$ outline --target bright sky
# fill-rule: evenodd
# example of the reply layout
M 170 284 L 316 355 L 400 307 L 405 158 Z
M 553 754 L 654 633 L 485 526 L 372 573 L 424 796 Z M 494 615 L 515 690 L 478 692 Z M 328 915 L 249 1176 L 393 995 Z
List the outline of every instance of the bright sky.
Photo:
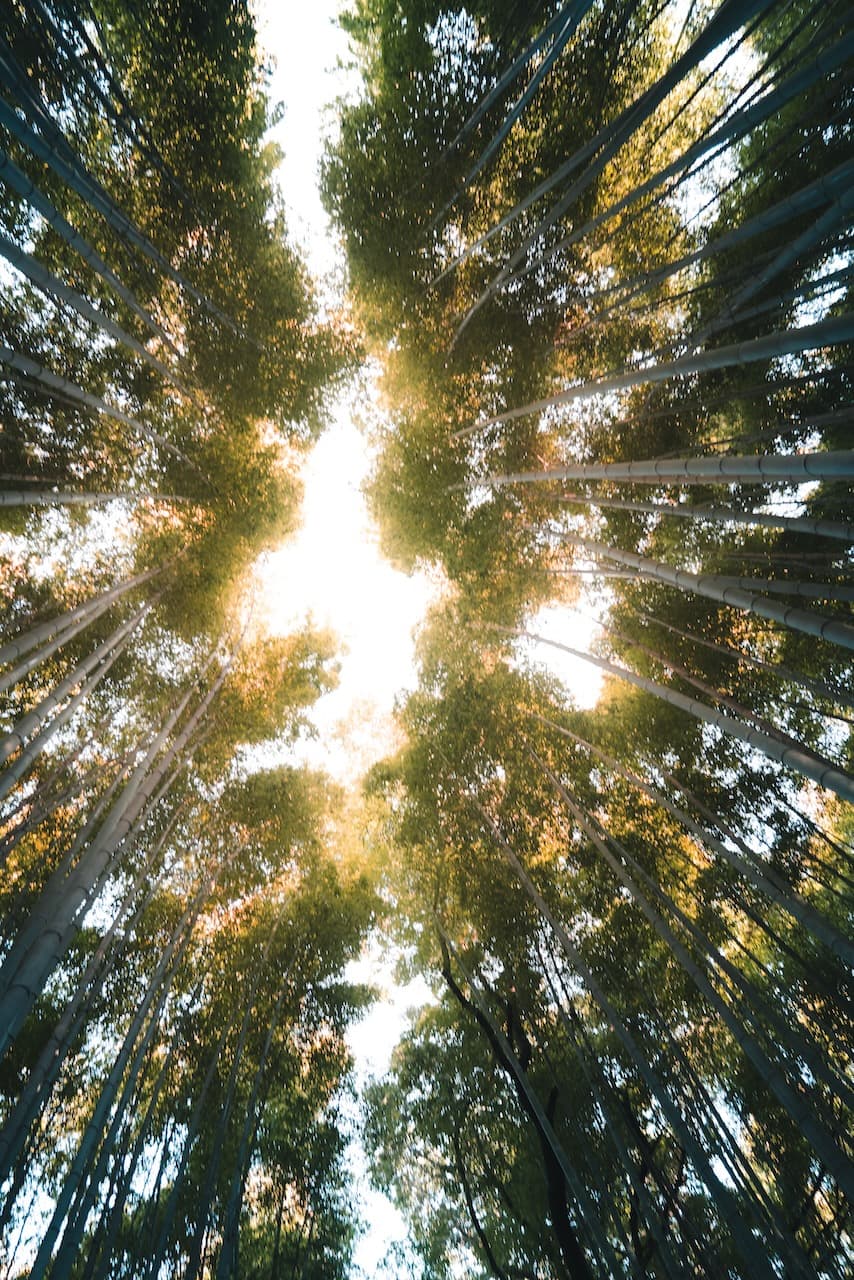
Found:
M 301 745 L 302 758 L 345 781 L 355 781 L 369 764 L 387 751 L 393 740 L 391 713 L 396 695 L 415 685 L 413 631 L 440 588 L 423 573 L 408 577 L 395 571 L 380 556 L 360 487 L 370 468 L 370 454 L 345 393 L 336 409 L 332 425 L 313 450 L 304 470 L 304 524 L 297 536 L 263 563 L 259 601 L 271 630 L 285 633 L 309 619 L 336 632 L 342 643 L 339 687 L 316 705 L 312 717 L 319 736 Z M 297 25 L 290 6 L 267 0 L 260 7 L 259 34 L 262 48 L 274 57 L 271 100 L 285 103 L 285 115 L 273 134 L 285 153 L 279 181 L 288 209 L 290 227 L 314 274 L 333 289 L 341 271 L 341 256 L 320 201 L 317 182 L 323 139 L 333 125 L 331 102 L 358 89 L 356 72 L 344 70 L 349 61 L 347 39 L 333 21 L 340 0 L 317 0 L 301 9 Z M 563 677 L 580 703 L 590 706 L 598 694 L 600 676 L 596 669 L 541 646 L 533 655 Z M 586 648 L 593 630 L 565 609 L 552 609 L 531 628 Z
M 346 35 L 337 27 L 336 16 L 345 0 L 316 0 L 300 5 L 298 15 L 294 5 L 273 0 L 256 0 L 260 47 L 274 58 L 270 95 L 273 103 L 285 103 L 285 116 L 271 135 L 279 142 L 285 154 L 279 182 L 290 213 L 290 232 L 303 249 L 315 278 L 329 274 L 338 265 L 339 257 L 320 198 L 317 181 L 324 137 L 332 123 L 334 99 L 355 91 L 359 82 L 355 70 L 344 70 L 351 61 Z
M 396 695 L 415 685 L 413 631 L 440 588 L 425 573 L 406 578 L 381 558 L 360 487 L 372 465 L 368 446 L 355 421 L 360 409 L 355 390 L 340 397 L 329 429 L 314 448 L 305 465 L 303 526 L 292 540 L 260 564 L 258 602 L 271 631 L 286 633 L 308 620 L 335 631 L 342 645 L 339 688 L 316 703 L 312 717 L 318 736 L 299 745 L 300 758 L 346 782 L 355 782 L 369 764 L 386 753 L 393 742 L 392 711 Z M 273 134 L 285 153 L 279 183 L 288 209 L 290 230 L 314 275 L 333 295 L 341 280 L 341 258 L 319 198 L 317 183 L 323 140 L 333 122 L 327 104 L 357 87 L 356 75 L 341 68 L 349 59 L 346 39 L 333 22 L 339 0 L 312 0 L 295 14 L 294 5 L 258 0 L 261 49 L 276 60 L 270 90 L 273 102 L 285 103 L 285 116 Z M 392 1047 L 406 1024 L 406 1010 L 431 998 L 423 981 L 401 989 L 391 978 L 389 961 L 374 951 L 347 970 L 352 979 L 375 983 L 383 997 L 348 1035 L 360 1083 L 387 1070 Z M 351 1147 L 355 1186 L 369 1230 L 357 1247 L 355 1275 L 372 1278 L 395 1274 L 382 1265 L 393 1243 L 406 1237 L 402 1220 L 387 1200 L 370 1189 L 360 1143 Z M 598 694 L 599 676 L 595 669 L 541 647 L 535 655 L 565 679 L 581 704 L 590 705 Z M 561 608 L 536 619 L 531 628 L 582 647 L 588 645 L 592 629 Z
M 388 959 L 378 947 L 374 947 L 360 960 L 347 966 L 348 980 L 372 984 L 380 996 L 363 1019 L 348 1030 L 348 1042 L 355 1061 L 357 1087 L 361 1090 L 370 1080 L 382 1077 L 389 1069 L 392 1050 L 409 1024 L 411 1012 L 434 998 L 425 981 L 419 978 L 403 986 L 391 981 L 391 966 Z M 352 1183 L 361 1203 L 363 1221 L 371 1226 L 356 1246 L 354 1280 L 398 1280 L 389 1255 L 393 1245 L 405 1242 L 407 1235 L 404 1220 L 389 1200 L 371 1186 L 364 1148 L 359 1141 L 350 1146 L 349 1161 Z
M 272 631 L 287 632 L 309 619 L 336 632 L 342 646 L 339 688 L 316 704 L 312 717 L 319 737 L 302 745 L 302 758 L 346 781 L 356 781 L 366 766 L 386 752 L 393 739 L 391 714 L 396 694 L 414 686 L 413 631 L 437 590 L 423 573 L 410 578 L 393 570 L 380 556 L 360 488 L 372 464 L 367 442 L 354 421 L 355 406 L 345 392 L 337 405 L 331 426 L 313 449 L 303 473 L 305 491 L 302 529 L 284 548 L 268 556 L 261 570 L 260 602 Z M 288 208 L 290 227 L 314 274 L 333 289 L 342 261 L 319 198 L 317 181 L 323 140 L 333 117 L 328 105 L 358 82 L 341 68 L 348 60 L 347 39 L 334 23 L 339 0 L 316 0 L 301 8 L 297 24 L 291 7 L 268 0 L 260 6 L 259 33 L 262 47 L 276 59 L 270 97 L 285 104 L 285 116 L 273 134 L 285 153 L 279 183 Z
M 267 556 L 260 570 L 260 601 L 272 630 L 286 633 L 310 618 L 316 625 L 333 629 L 341 643 L 341 679 L 337 689 L 319 701 L 312 715 L 319 737 L 302 745 L 302 756 L 308 763 L 324 768 L 345 781 L 355 781 L 367 765 L 387 751 L 393 735 L 391 715 L 395 695 L 415 682 L 412 633 L 437 590 L 424 573 L 408 577 L 394 570 L 380 555 L 360 487 L 370 467 L 370 454 L 345 400 L 338 405 L 333 424 L 313 449 L 303 472 L 305 491 L 302 528 L 282 549 Z
M 259 570 L 259 604 L 272 631 L 288 632 L 308 619 L 337 633 L 342 649 L 338 688 L 317 703 L 311 716 L 319 736 L 300 745 L 301 758 L 345 781 L 355 782 L 367 765 L 387 752 L 393 739 L 392 710 L 396 694 L 415 684 L 412 633 L 436 591 L 424 574 L 407 577 L 395 571 L 380 556 L 360 488 L 371 466 L 370 453 L 345 391 L 335 410 L 332 424 L 312 451 L 304 470 L 303 525 L 295 537 L 278 551 L 268 555 Z M 316 0 L 301 7 L 296 23 L 292 6 L 266 0 L 258 6 L 261 47 L 276 58 L 270 96 L 286 105 L 285 117 L 274 133 L 285 154 L 279 182 L 288 207 L 290 228 L 316 278 L 325 278 L 330 289 L 341 260 L 318 196 L 317 181 L 322 142 L 329 116 L 324 107 L 347 89 L 347 78 L 336 64 L 347 60 L 347 40 L 333 23 L 339 0 Z M 359 1087 L 388 1070 L 391 1051 L 406 1025 L 408 1007 L 421 1005 L 430 996 L 424 982 L 401 988 L 392 981 L 390 964 L 375 950 L 347 968 L 350 980 L 372 983 L 381 995 L 366 1016 L 347 1032 Z M 351 1177 L 362 1220 L 369 1228 L 354 1250 L 354 1277 L 378 1278 L 394 1244 L 406 1240 L 405 1224 L 391 1203 L 370 1186 L 363 1147 L 357 1139 L 350 1146 Z

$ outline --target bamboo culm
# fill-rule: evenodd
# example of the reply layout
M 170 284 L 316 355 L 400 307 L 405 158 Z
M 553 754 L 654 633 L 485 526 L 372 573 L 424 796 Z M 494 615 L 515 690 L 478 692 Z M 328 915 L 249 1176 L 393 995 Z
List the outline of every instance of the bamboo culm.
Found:
M 229 1033 L 235 1023 L 226 1021 L 220 1032 L 217 1043 L 210 1057 L 203 1082 L 196 1098 L 188 1124 L 177 1169 L 174 1175 L 166 1205 L 159 1225 L 157 1237 L 146 1264 L 143 1280 L 151 1280 L 158 1275 L 166 1249 L 192 1147 L 200 1127 L 204 1108 Z M 166 1153 L 161 1160 L 164 1164 L 173 1153 Z
M 126 288 L 100 255 L 56 208 L 44 194 L 20 168 L 14 164 L 5 151 L 0 148 L 0 180 L 19 194 L 41 215 L 62 238 L 112 290 L 153 335 L 159 338 L 176 358 L 180 358 L 180 352 L 164 329 L 137 300 L 132 292 Z
M 43 507 L 66 506 L 91 506 L 104 505 L 119 501 L 131 503 L 148 501 L 158 503 L 190 503 L 197 500 L 182 495 L 157 493 L 149 491 L 99 492 L 92 491 L 80 492 L 46 489 L 26 489 L 24 490 L 0 490 L 0 507 L 37 506 Z
M 80 911 L 94 900 L 93 895 L 109 873 L 112 858 L 176 757 L 180 756 L 224 681 L 227 671 L 225 667 L 153 773 L 149 770 L 190 699 L 195 686 L 191 686 L 168 719 L 143 760 L 126 785 L 119 801 L 114 804 L 96 837 L 72 872 L 63 880 L 53 877 L 32 909 L 26 932 L 33 941 L 27 953 L 19 959 L 20 949 L 16 946 L 17 955 L 7 957 L 0 972 L 5 994 L 0 1001 L 0 1055 L 4 1052 L 73 937 Z
M 585 813 L 547 766 L 538 761 L 571 814 L 631 896 L 632 900 L 724 1023 L 739 1048 L 750 1060 L 840 1185 L 850 1194 L 854 1188 L 854 1177 L 846 1159 L 832 1137 L 788 1082 L 782 1064 L 770 1058 L 758 1039 L 736 1015 L 661 914 L 653 907 L 610 847 L 617 847 L 649 892 L 672 912 L 718 967 L 747 994 L 746 1009 L 758 1027 L 750 1000 L 751 989 L 742 976 L 711 944 L 706 936 L 650 878 L 619 842 L 608 836 L 592 816 Z M 768 1012 L 775 1023 L 775 1034 L 822 1075 L 833 1089 L 838 1090 L 840 1084 L 830 1076 L 809 1046 L 791 1036 L 782 1019 L 775 1019 L 769 1005 Z M 753 1000 L 759 999 L 759 992 L 752 988 Z M 770 1036 L 771 1043 L 777 1048 L 779 1040 Z
M 238 1074 L 255 1007 L 254 1002 L 267 960 L 280 923 L 278 918 L 269 933 L 258 961 L 251 990 L 247 1000 L 229 1073 L 225 1097 L 219 1114 L 213 1146 L 213 1155 L 208 1164 L 205 1181 L 197 1208 L 196 1226 L 188 1250 L 188 1260 L 185 1272 L 186 1280 L 197 1280 L 201 1272 L 203 1261 L 202 1251 L 207 1229 L 219 1171 L 227 1127 L 236 1093 Z
M 807 252 L 819 246 L 841 228 L 847 229 L 854 206 L 854 184 L 849 184 L 824 213 L 808 228 L 782 249 L 766 267 L 746 281 L 744 285 L 729 298 L 719 316 L 705 324 L 700 330 L 692 335 L 693 344 L 699 346 L 711 336 L 737 322 L 747 302 L 751 299 L 778 275 L 795 263 Z
M 55 44 L 61 48 L 75 70 L 85 80 L 88 91 L 94 94 L 113 123 L 123 132 L 125 136 L 155 167 L 177 194 L 201 214 L 194 197 L 180 182 L 164 160 L 145 124 L 134 111 L 125 93 L 105 58 L 101 55 L 80 15 L 67 5 L 62 6 L 64 14 L 109 87 L 115 101 L 103 92 L 96 76 L 76 51 L 42 0 L 34 0 L 43 20 L 50 28 L 50 36 L 42 42 L 49 55 L 53 53 Z M 103 39 L 103 32 L 90 6 L 86 17 L 98 30 L 99 38 Z
M 142 1004 L 126 1037 L 125 1043 L 99 1099 L 100 1116 L 93 1116 L 63 1188 L 64 1196 L 69 1181 L 77 1183 L 76 1203 L 69 1214 L 61 1244 L 51 1266 L 50 1280 L 68 1280 L 73 1270 L 88 1216 L 92 1208 L 116 1141 L 119 1128 L 132 1102 L 142 1068 L 160 1023 L 175 975 L 192 939 L 194 926 L 202 909 L 208 902 L 222 868 L 221 864 L 209 872 L 184 912 L 167 945 L 149 982 Z M 96 1160 L 94 1155 L 106 1118 L 116 1097 L 126 1067 L 127 1075 Z M 131 1059 L 130 1054 L 140 1034 L 146 1016 L 149 1023 Z
M 671 658 L 653 649 L 634 637 L 600 621 L 598 625 L 611 636 L 640 651 L 691 686 L 728 709 L 738 718 L 751 724 L 768 737 L 813 757 L 817 763 L 822 763 L 829 769 L 835 767 L 831 761 L 808 748 L 798 740 L 769 720 L 700 678 Z
M 154 578 L 164 571 L 159 567 L 136 575 L 57 617 L 30 629 L 0 647 L 0 664 L 5 664 L 28 652 L 43 641 L 51 639 L 74 623 L 81 624 L 68 631 L 67 639 L 76 634 L 102 614 L 113 602 L 134 588 Z
M 717 574 L 694 574 L 630 552 L 626 552 L 585 538 L 564 534 L 561 539 L 592 553 L 633 569 L 677 588 L 706 597 L 781 624 L 792 629 L 829 641 L 849 649 L 854 648 L 854 626 L 838 619 L 787 605 L 733 584 L 721 583 Z
M 107 334 L 142 360 L 183 393 L 188 394 L 188 389 L 182 379 L 168 366 L 148 351 L 146 347 L 111 318 L 92 304 L 88 300 L 49 271 L 31 255 L 21 249 L 5 236 L 0 233 L 0 255 L 44 293 L 71 307 L 79 316 Z
M 717 129 L 694 142 L 679 156 L 602 213 L 599 218 L 591 219 L 574 233 L 564 239 L 558 247 L 563 248 L 592 233 L 600 225 L 616 216 L 626 207 L 650 193 L 670 179 L 681 174 L 683 180 L 695 162 L 705 156 L 711 156 L 736 143 L 752 129 L 776 113 L 788 102 L 808 91 L 815 84 L 838 70 L 854 54 L 854 36 L 847 36 L 822 51 L 808 66 L 797 71 L 780 85 L 764 95 L 756 102 L 735 113 Z M 496 224 L 474 242 L 438 277 L 436 282 L 478 250 L 490 239 L 504 229 L 562 180 L 561 169 L 541 183 Z M 501 283 L 508 283 L 517 276 L 510 274 Z
M 758 865 L 750 850 L 739 841 L 744 856 L 732 851 L 710 831 L 696 822 L 686 810 L 678 806 L 659 790 L 624 766 L 612 755 L 581 737 L 568 728 L 537 714 L 534 718 L 583 748 L 605 764 L 614 773 L 623 778 L 667 811 L 704 847 L 710 850 L 735 870 L 774 904 L 785 912 L 802 927 L 819 940 L 844 964 L 854 964 L 854 946 L 807 901 L 800 897 L 770 866 Z M 715 815 L 707 809 L 704 815 L 707 820 L 715 819 Z M 731 838 L 736 833 L 725 832 Z M 682 785 L 674 778 L 674 785 Z
M 189 943 L 193 924 L 212 888 L 210 876 L 183 913 L 157 964 L 98 1099 L 58 1198 L 50 1224 L 43 1238 L 29 1280 L 43 1280 L 54 1245 L 78 1187 L 89 1177 L 89 1187 L 95 1191 L 104 1171 L 101 1160 L 115 1134 L 113 1125 L 105 1132 L 108 1117 L 129 1063 L 130 1068 L 116 1115 L 126 1106 L 170 990 L 169 977 L 173 977 L 178 963 Z M 69 1223 L 51 1267 L 51 1280 L 65 1280 L 72 1266 L 89 1207 L 84 1198 L 75 1225 Z M 104 1137 L 100 1159 L 96 1158 L 97 1143 Z M 148 1028 L 137 1046 L 147 1017 Z
M 768 8 L 772 0 L 723 0 L 717 11 L 689 47 L 656 82 L 641 94 L 635 102 L 623 110 L 617 120 L 610 122 L 563 164 L 548 182 L 554 186 L 578 170 L 582 171 L 511 255 L 503 268 L 465 316 L 457 331 L 457 337 L 484 303 L 507 279 L 529 251 L 584 193 L 643 123 L 690 71 L 741 27 Z
M 495 838 L 501 853 L 532 902 L 552 930 L 570 964 L 584 983 L 623 1045 L 650 1092 L 655 1097 L 684 1150 L 698 1173 L 709 1188 L 752 1275 L 767 1280 L 773 1280 L 773 1273 L 764 1254 L 742 1221 L 741 1208 L 729 1189 L 717 1175 L 703 1147 L 695 1139 L 674 1102 L 649 1063 L 614 1005 L 570 938 L 568 932 L 557 919 L 525 870 L 516 854 L 498 831 Z
M 126 648 L 132 634 L 129 630 L 113 648 L 106 658 L 70 699 L 64 708 L 51 720 L 49 724 L 34 736 L 11 765 L 6 768 L 0 776 L 0 798 L 5 797 L 27 772 L 35 760 L 46 748 L 58 732 L 72 719 L 80 705 L 86 701 L 92 692 L 107 674 Z
M 759 670 L 767 671 L 780 680 L 787 681 L 835 704 L 841 704 L 854 709 L 854 695 L 843 688 L 837 688 L 796 671 L 780 663 L 766 661 L 744 651 L 677 628 L 671 624 L 640 611 L 636 611 L 636 616 L 645 623 L 656 625 L 693 643 L 720 653 L 734 662 L 742 662 Z
M 854 777 L 799 748 L 790 747 L 745 724 L 734 716 L 728 716 L 705 704 L 600 657 L 533 633 L 514 628 L 501 627 L 497 624 L 482 624 L 490 629 L 534 640 L 562 650 L 665 701 L 698 719 L 742 741 L 776 761 L 846 798 L 854 799 Z
M 691 374 L 699 374 L 783 357 L 849 343 L 854 339 L 854 312 L 829 317 L 813 325 L 789 330 L 782 330 L 746 341 L 715 348 L 696 354 L 685 355 L 674 360 L 623 371 L 568 388 L 551 396 L 508 410 L 453 433 L 450 438 L 455 441 L 487 427 L 501 424 L 575 401 L 665 381 Z
M 723 484 L 798 484 L 818 480 L 854 480 L 854 449 L 810 453 L 738 455 L 719 455 L 706 457 L 664 458 L 612 463 L 566 465 L 542 470 L 487 476 L 482 483 L 496 488 L 506 484 L 537 483 L 565 480 L 605 480 L 657 485 Z
M 610 1245 L 601 1229 L 597 1212 L 556 1134 L 542 1104 L 514 1050 L 495 1022 L 483 995 L 466 969 L 455 947 L 437 919 L 436 926 L 447 952 L 454 957 L 471 991 L 471 1000 L 496 1050 L 496 1056 L 515 1085 L 519 1101 L 528 1113 L 556 1163 L 579 1208 L 582 1220 L 607 1265 L 612 1262 L 610 1273 L 617 1274 L 617 1265 Z M 577 1274 L 592 1277 L 589 1266 L 576 1240 L 578 1255 L 575 1260 Z M 447 983 L 454 990 L 449 963 L 443 971 Z
M 75 668 L 55 687 L 53 691 L 17 722 L 11 731 L 0 737 L 0 762 L 7 760 L 15 751 L 24 745 L 27 738 L 40 727 L 65 696 L 111 655 L 113 650 L 140 625 L 152 607 L 152 603 L 146 602 L 132 617 L 123 623 L 82 662 Z
M 73 163 L 63 158 L 22 120 L 5 102 L 0 101 L 0 123 L 39 160 L 45 163 L 79 196 L 105 218 L 110 225 L 127 243 L 146 257 L 170 280 L 236 334 L 242 336 L 234 321 L 195 287 L 163 257 L 147 237 L 138 230 L 71 150 L 66 140 L 62 138 L 62 148 L 68 156 L 73 156 Z M 50 116 L 39 107 L 35 96 L 22 87 L 19 76 L 15 80 L 15 92 L 29 118 L 52 123 Z M 7 82 L 14 73 L 7 58 L 0 53 L 0 72 Z M 61 136 L 54 125 L 52 131 Z
M 499 129 L 481 153 L 462 181 L 462 190 L 466 189 L 495 156 L 516 122 L 520 118 L 535 95 L 541 82 L 545 78 L 593 4 L 593 0 L 573 0 L 563 6 L 559 14 L 560 22 L 554 29 L 554 38 L 550 47 L 538 63 L 522 92 L 505 117 Z
M 659 503 L 623 500 L 605 496 L 570 493 L 562 495 L 561 501 L 565 503 L 684 519 L 779 529 L 792 533 L 800 533 L 839 540 L 849 544 L 854 542 L 854 523 L 804 517 L 791 517 L 756 511 L 741 511 L 730 508 L 684 504 L 679 502 Z
M 83 1027 L 89 1003 L 99 992 L 108 972 L 108 962 L 139 919 L 156 892 L 164 872 L 152 873 L 158 854 L 174 823 L 174 818 L 149 858 L 142 863 L 105 931 L 80 980 L 73 996 L 51 1034 L 28 1078 L 26 1084 L 0 1134 L 0 1184 L 4 1181 L 23 1147 L 29 1129 L 43 1106 L 72 1043 Z M 148 879 L 148 887 L 134 909 L 141 887 Z
M 280 990 L 269 1018 L 268 1026 L 245 1117 L 238 1148 L 222 1230 L 222 1243 L 216 1273 L 216 1280 L 227 1280 L 237 1274 L 239 1219 L 253 1136 L 257 1126 L 257 1114 L 259 1097 L 275 1032 L 278 1027 L 284 1000 L 288 992 L 287 982 L 294 964 L 294 959 L 284 975 Z
M 55 374 L 31 358 L 0 344 L 0 362 L 25 378 L 38 384 L 54 395 L 64 398 L 77 405 L 82 405 L 131 429 L 177 457 L 195 471 L 199 471 L 191 459 L 168 439 L 117 407 L 86 391 L 67 379 Z

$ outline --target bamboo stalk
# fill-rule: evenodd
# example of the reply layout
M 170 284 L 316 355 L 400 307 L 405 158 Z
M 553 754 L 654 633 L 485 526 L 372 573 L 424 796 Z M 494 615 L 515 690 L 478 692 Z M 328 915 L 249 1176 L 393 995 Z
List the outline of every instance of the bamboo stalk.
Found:
M 664 381 L 691 374 L 702 373 L 769 360 L 854 341 L 854 312 L 827 318 L 815 324 L 791 330 L 783 330 L 758 338 L 680 357 L 675 360 L 624 371 L 574 386 L 550 396 L 487 418 L 451 434 L 450 439 L 456 441 L 483 429 L 579 400 Z

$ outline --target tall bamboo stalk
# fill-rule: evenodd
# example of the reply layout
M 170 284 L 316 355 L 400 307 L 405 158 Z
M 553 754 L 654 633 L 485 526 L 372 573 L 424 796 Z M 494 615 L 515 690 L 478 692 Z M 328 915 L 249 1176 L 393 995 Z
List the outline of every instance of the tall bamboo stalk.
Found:
M 745 724 L 734 716 L 725 715 L 694 698 L 689 697 L 600 657 L 522 629 L 484 623 L 488 629 L 531 640 L 557 648 L 631 684 L 760 751 L 769 758 L 797 772 L 847 799 L 854 800 L 854 776 L 833 766 L 828 768 L 825 762 L 804 749 L 791 747 Z
M 580 400 L 693 374 L 699 374 L 803 353 L 854 341 L 854 313 L 828 318 L 812 325 L 790 330 L 782 330 L 757 338 L 716 348 L 692 355 L 686 355 L 674 360 L 627 370 L 574 386 L 548 397 L 503 412 L 452 433 L 451 440 L 458 440 L 477 431 Z
M 716 574 L 696 574 L 670 566 L 658 561 L 574 535 L 564 534 L 562 540 L 604 558 L 636 570 L 651 578 L 686 591 L 720 602 L 778 623 L 785 627 L 827 640 L 846 648 L 854 648 L 854 626 L 840 620 L 797 607 L 789 606 L 737 585 L 722 583 Z

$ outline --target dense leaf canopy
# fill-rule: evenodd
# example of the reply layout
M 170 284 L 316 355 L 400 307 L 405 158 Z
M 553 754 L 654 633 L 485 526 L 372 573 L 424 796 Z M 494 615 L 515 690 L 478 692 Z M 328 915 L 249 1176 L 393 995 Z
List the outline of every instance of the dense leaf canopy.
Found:
M 340 16 L 362 79 L 325 153 L 322 192 L 347 256 L 350 319 L 324 308 L 286 230 L 252 10 L 244 0 L 11 0 L 0 16 L 0 595 L 0 1251 L 9 1278 L 346 1278 L 360 1227 L 347 1156 L 354 1084 L 346 1031 L 370 1001 L 345 968 L 377 930 L 434 992 L 360 1102 L 371 1177 L 403 1211 L 410 1239 L 382 1273 L 428 1280 L 591 1280 L 618 1277 L 840 1280 L 851 1271 L 851 890 L 854 885 L 852 625 L 852 22 L 844 0 L 721 0 L 688 5 L 649 0 L 358 0 Z M 287 758 L 316 699 L 335 685 L 335 637 L 312 629 L 275 637 L 258 628 L 249 583 L 254 563 L 299 523 L 299 460 L 323 428 L 329 399 L 365 353 L 379 373 L 381 410 L 368 497 L 386 557 L 406 572 L 427 564 L 446 585 L 418 635 L 418 687 L 398 701 L 399 744 L 370 770 L 359 797 Z M 587 673 L 591 697 L 572 696 L 559 674 L 568 658 Z

